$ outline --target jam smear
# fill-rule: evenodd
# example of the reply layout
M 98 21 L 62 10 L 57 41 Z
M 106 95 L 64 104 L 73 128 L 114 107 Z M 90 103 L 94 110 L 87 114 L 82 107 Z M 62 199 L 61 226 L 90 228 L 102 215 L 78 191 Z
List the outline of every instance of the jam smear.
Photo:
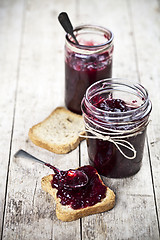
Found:
M 45 163 L 45 165 L 53 170 L 56 174 L 57 180 L 59 181 L 59 185 L 64 187 L 71 188 L 78 188 L 86 185 L 88 181 L 88 178 L 86 174 L 82 171 L 70 169 L 66 171 L 59 170 L 59 169 L 48 163 Z
M 55 188 L 58 190 L 57 193 L 57 197 L 61 199 L 61 204 L 64 205 L 69 205 L 74 209 L 78 209 L 85 208 L 89 206 L 92 206 L 99 202 L 104 198 L 105 198 L 106 194 L 107 186 L 103 185 L 98 176 L 97 173 L 96 169 L 89 165 L 78 168 L 78 170 L 83 171 L 88 177 L 88 182 L 85 186 L 77 188 L 66 188 L 63 184 L 63 179 L 65 179 L 66 173 L 68 171 L 64 171 L 63 170 L 62 175 L 57 174 L 57 173 L 53 175 L 53 179 L 51 183 L 53 188 Z

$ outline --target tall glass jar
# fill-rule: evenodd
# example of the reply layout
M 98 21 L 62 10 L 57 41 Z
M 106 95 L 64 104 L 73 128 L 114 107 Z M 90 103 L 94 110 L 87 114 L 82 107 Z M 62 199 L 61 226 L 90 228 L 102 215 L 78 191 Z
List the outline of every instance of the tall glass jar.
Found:
M 74 29 L 74 33 L 80 45 L 77 45 L 69 34 L 66 35 L 65 52 L 65 103 L 67 108 L 72 111 L 76 113 L 81 114 L 81 101 L 84 95 L 86 90 L 90 85 L 99 80 L 112 77 L 112 67 L 113 43 L 113 33 L 109 30 L 105 28 L 99 26 L 89 25 L 83 25 Z
M 87 135 L 87 144 L 90 163 L 92 165 L 98 170 L 99 174 L 109 177 L 119 178 L 126 177 L 133 175 L 139 171 L 141 166 L 145 139 L 146 129 L 148 122 L 149 115 L 151 111 L 151 104 L 146 89 L 139 84 L 128 83 L 123 79 L 107 79 L 96 82 L 88 88 L 82 102 L 82 109 Z M 108 106 L 104 105 L 109 102 Z

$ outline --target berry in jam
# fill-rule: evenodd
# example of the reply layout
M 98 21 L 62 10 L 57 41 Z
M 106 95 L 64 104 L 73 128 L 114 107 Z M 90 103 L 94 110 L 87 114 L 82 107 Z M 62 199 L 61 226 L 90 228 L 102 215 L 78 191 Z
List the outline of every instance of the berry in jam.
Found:
M 78 170 L 75 170 L 71 169 L 66 171 L 60 170 L 54 166 L 48 163 L 45 163 L 45 165 L 52 169 L 56 174 L 56 178 L 58 182 L 58 185 L 62 187 L 71 188 L 78 188 L 84 186 L 88 183 L 88 178 L 86 174 L 82 171 Z
M 57 193 L 57 197 L 61 199 L 61 204 L 64 205 L 69 205 L 74 209 L 78 209 L 85 208 L 89 206 L 92 206 L 99 202 L 104 198 L 105 198 L 106 194 L 107 186 L 103 185 L 98 176 L 97 173 L 96 169 L 91 166 L 87 165 L 89 166 L 85 166 L 78 168 L 78 170 L 83 171 L 88 177 L 88 182 L 85 186 L 78 188 L 66 188 L 62 183 L 63 178 L 65 178 L 66 171 L 65 170 L 61 177 L 57 173 L 53 175 L 53 179 L 51 183 L 53 188 L 55 188 L 58 190 Z
M 127 105 L 124 100 L 118 99 L 114 99 L 110 98 L 104 99 L 105 98 L 100 98 L 100 100 L 98 102 L 94 103 L 94 106 L 102 110 L 113 112 L 124 112 L 129 111 L 134 108 L 133 107 L 127 106 Z

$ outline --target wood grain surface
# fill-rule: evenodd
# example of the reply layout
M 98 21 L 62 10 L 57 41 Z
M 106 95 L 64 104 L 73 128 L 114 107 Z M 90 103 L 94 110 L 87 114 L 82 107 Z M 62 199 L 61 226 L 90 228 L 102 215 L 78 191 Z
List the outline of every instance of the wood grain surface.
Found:
M 71 240 L 125 240 L 129 239 L 138 240 L 160 240 L 160 113 L 160 0 L 94 0 L 90 1 L 78 0 L 0 0 L 0 137 L 0 240 L 32 240 L 52 240 Z M 104 26 L 112 30 L 114 34 L 114 52 L 113 77 L 126 78 L 142 84 L 148 91 L 152 104 L 152 112 L 146 138 L 142 168 L 136 175 L 125 179 L 111 179 L 103 177 L 104 182 L 116 193 L 116 206 L 111 211 L 86 217 L 77 221 L 66 223 L 59 221 L 55 214 L 55 203 L 51 196 L 41 190 L 41 177 L 51 173 L 51 170 L 34 162 L 23 159 L 15 159 L 14 154 L 18 149 L 23 148 L 43 160 L 51 163 L 62 169 L 75 168 L 81 165 L 88 164 L 88 158 L 86 141 L 82 142 L 78 148 L 68 154 L 62 155 L 57 155 L 38 147 L 31 143 L 28 137 L 28 129 L 45 118 L 58 106 L 64 106 L 64 46 L 65 34 L 57 19 L 58 15 L 62 11 L 68 12 L 74 26 L 82 24 L 91 23 Z

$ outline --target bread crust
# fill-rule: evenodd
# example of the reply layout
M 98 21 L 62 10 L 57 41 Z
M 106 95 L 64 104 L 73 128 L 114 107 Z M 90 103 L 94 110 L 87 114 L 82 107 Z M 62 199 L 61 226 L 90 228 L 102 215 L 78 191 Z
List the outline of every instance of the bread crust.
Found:
M 95 204 L 95 205 L 84 208 L 78 209 L 72 209 L 69 205 L 65 205 L 65 206 L 60 203 L 60 198 L 57 198 L 57 190 L 56 188 L 52 188 L 51 182 L 53 178 L 53 174 L 51 175 L 49 175 L 42 178 L 41 183 L 42 189 L 47 192 L 54 197 L 54 198 L 56 202 L 56 213 L 57 217 L 59 220 L 67 222 L 76 220 L 83 217 L 90 215 L 107 211 L 113 208 L 115 204 L 115 195 L 113 191 L 108 187 L 107 186 L 106 196 L 102 201 Z M 98 175 L 100 179 L 101 180 L 100 176 Z M 104 184 L 103 181 L 102 184 Z
M 35 125 L 31 128 L 30 129 L 28 135 L 29 135 L 29 139 L 36 145 L 43 148 L 48 150 L 57 154 L 64 154 L 69 152 L 75 149 L 84 138 L 83 137 L 79 137 L 79 134 L 84 135 L 85 135 L 85 131 L 83 123 L 83 117 L 80 115 L 73 113 L 65 108 L 63 107 L 57 107 L 48 117 L 41 122 Z M 69 124 L 71 128 L 71 125 L 73 130 L 72 132 L 68 134 L 70 136 L 67 136 L 68 141 L 67 143 L 63 143 L 63 139 L 65 139 L 64 130 L 64 129 L 60 129 L 59 130 L 58 125 L 56 129 L 56 124 L 55 122 L 57 121 L 56 116 L 61 116 L 62 114 L 62 122 L 64 122 L 65 126 L 64 126 L 66 130 L 68 124 Z M 50 129 L 53 133 L 52 139 L 47 139 L 46 135 L 44 134 L 43 138 L 39 133 L 44 130 L 48 132 L 49 135 L 49 133 L 48 129 Z M 60 135 L 62 135 L 62 141 L 61 143 L 57 143 L 54 134 L 54 130 L 55 132 L 55 136 L 57 131 L 59 131 Z M 73 121 L 73 123 L 69 122 L 66 123 L 66 119 L 69 119 L 70 117 Z M 53 120 L 49 126 L 48 128 L 47 124 L 52 118 Z M 74 120 L 76 120 L 76 123 L 74 123 Z

